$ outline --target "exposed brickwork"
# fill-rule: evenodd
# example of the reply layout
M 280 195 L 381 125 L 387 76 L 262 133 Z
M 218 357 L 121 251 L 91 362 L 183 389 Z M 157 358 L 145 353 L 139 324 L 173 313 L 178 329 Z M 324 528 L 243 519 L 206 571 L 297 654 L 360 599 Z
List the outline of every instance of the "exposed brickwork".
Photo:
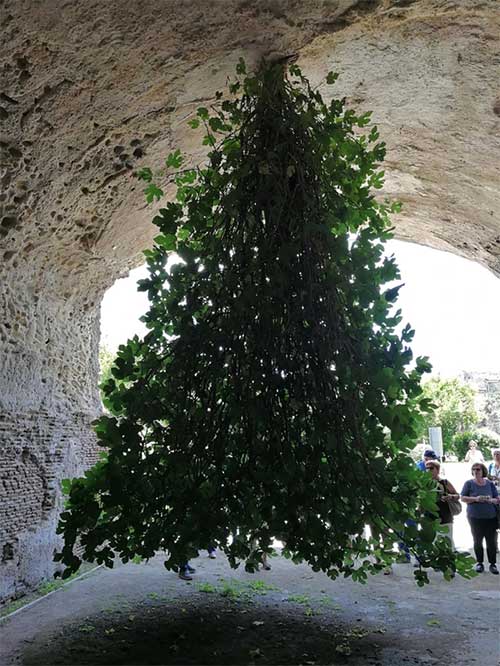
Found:
M 28 413 L 14 417 L 0 416 L 0 444 L 2 456 L 0 464 L 0 600 L 18 597 L 43 578 L 51 576 L 54 570 L 53 552 L 58 542 L 55 532 L 57 517 L 62 505 L 60 482 L 61 478 L 78 476 L 97 459 L 98 447 L 90 426 L 90 417 L 83 415 L 56 417 L 47 413 Z
M 97 447 L 89 424 L 101 410 L 97 388 L 99 329 L 99 310 L 88 306 L 89 298 L 98 306 L 102 292 L 92 291 L 88 283 L 70 296 L 64 292 L 60 284 L 57 293 L 50 291 L 57 285 L 48 265 L 46 276 L 36 287 L 30 286 L 27 274 L 22 278 L 11 275 L 8 282 L 0 278 L 0 601 L 18 596 L 54 574 L 53 553 L 58 542 L 55 534 L 58 512 L 61 506 L 60 483 L 61 478 L 80 475 L 95 458 Z M 25 261 L 18 270 L 29 271 L 30 265 Z

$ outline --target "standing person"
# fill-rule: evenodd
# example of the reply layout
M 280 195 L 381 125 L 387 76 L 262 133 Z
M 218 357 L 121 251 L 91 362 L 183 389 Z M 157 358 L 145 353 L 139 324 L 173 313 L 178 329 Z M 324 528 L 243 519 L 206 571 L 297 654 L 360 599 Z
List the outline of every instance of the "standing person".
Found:
M 429 448 L 424 450 L 422 460 L 416 463 L 416 467 L 420 470 L 426 472 L 426 464 L 431 461 L 437 461 L 438 457 L 436 453 L 433 449 Z M 399 547 L 400 551 L 404 552 L 406 560 L 409 563 L 411 560 L 410 552 L 407 546 L 403 542 L 399 542 Z M 408 519 L 405 524 L 408 526 L 415 526 L 417 525 L 414 520 Z M 418 558 L 414 564 L 415 567 L 420 567 L 420 562 Z
M 437 504 L 440 522 L 441 525 L 448 528 L 447 536 L 451 542 L 452 547 L 454 548 L 453 535 L 453 515 L 450 508 L 450 502 L 453 500 L 458 500 L 460 497 L 452 483 L 440 477 L 440 463 L 436 460 L 431 460 L 426 463 L 426 470 L 430 472 L 433 479 L 437 484 L 437 491 L 438 493 Z
M 497 506 L 500 502 L 498 491 L 495 485 L 487 477 L 487 467 L 481 463 L 474 463 L 471 468 L 473 479 L 466 481 L 461 493 L 461 500 L 467 504 L 467 515 L 474 543 L 474 550 L 477 562 L 475 569 L 479 574 L 484 571 L 484 561 L 483 538 L 486 542 L 486 546 L 490 572 L 497 576 L 499 572 L 496 565 L 497 537 Z
M 484 464 L 484 457 L 481 451 L 477 447 L 477 442 L 473 440 L 470 440 L 469 445 L 469 449 L 466 454 L 464 460 L 473 464 L 477 462 Z
M 492 451 L 493 460 L 490 464 L 488 468 L 488 476 L 491 481 L 495 484 L 498 490 L 500 487 L 500 449 L 497 448 Z
M 437 455 L 434 450 L 430 449 L 426 449 L 423 454 L 423 456 L 422 460 L 417 463 L 417 468 L 421 470 L 422 471 L 426 471 L 426 464 L 428 461 L 437 460 Z
M 271 566 L 268 561 L 267 554 L 268 553 L 263 552 L 261 556 L 260 561 L 264 570 L 269 571 L 271 570 Z M 256 538 L 254 538 L 251 542 L 251 550 L 253 551 L 257 550 L 259 546 L 258 542 Z

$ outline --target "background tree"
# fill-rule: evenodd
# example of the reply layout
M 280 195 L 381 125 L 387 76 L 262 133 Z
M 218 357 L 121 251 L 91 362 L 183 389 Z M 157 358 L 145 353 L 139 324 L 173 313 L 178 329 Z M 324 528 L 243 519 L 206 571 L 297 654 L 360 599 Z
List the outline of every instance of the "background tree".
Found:
M 99 384 L 100 386 L 106 383 L 112 376 L 111 370 L 113 363 L 115 359 L 115 354 L 108 349 L 104 344 L 101 344 L 99 348 Z M 101 397 L 104 398 L 104 395 L 101 390 Z
M 386 151 L 375 127 L 363 134 L 371 116 L 345 109 L 343 99 L 327 104 L 293 65 L 288 76 L 281 65 L 264 66 L 256 75 L 246 75 L 242 61 L 237 68 L 241 78 L 230 85 L 230 99 L 217 92 L 218 105 L 210 111 L 202 106 L 190 123 L 193 128 L 203 127 L 209 152 L 206 167 L 183 170 L 179 150 L 166 159 L 177 187 L 176 200 L 167 203 L 154 220 L 160 230 L 152 250 L 145 251 L 150 276 L 139 283 L 152 304 L 143 319 L 150 331 L 142 341 L 136 337 L 119 349 L 111 379 L 104 385 L 105 403 L 114 416 L 100 418 L 95 429 L 108 456 L 70 487 L 68 504 L 58 527 L 66 542 L 58 557 L 67 565 L 65 576 L 81 564 L 73 549 L 79 536 L 86 558 L 112 565 L 115 552 L 125 561 L 135 556 L 152 557 L 159 548 L 169 552 L 165 566 L 171 570 L 212 542 L 224 550 L 232 566 L 244 559 L 249 570 L 255 570 L 262 551 L 270 552 L 273 536 L 286 542 L 285 554 L 333 577 L 343 574 L 361 581 L 398 557 L 392 545 L 402 538 L 417 551 L 423 566 L 433 566 L 449 577 L 456 566 L 467 576 L 467 566 L 444 538 L 435 538 L 435 490 L 430 477 L 417 471 L 408 453 L 419 422 L 421 376 L 430 366 L 419 358 L 413 371 L 406 368 L 412 359 L 410 326 L 397 335 L 400 313 L 391 313 L 399 287 L 383 288 L 384 284 L 400 277 L 393 258 L 383 258 L 383 241 L 390 237 L 389 213 L 399 206 L 377 201 L 372 191 L 382 188 L 384 174 L 378 169 Z M 142 170 L 148 201 L 164 194 L 150 169 Z M 362 535 L 367 522 L 381 534 L 381 541 L 371 542 Z M 168 254 L 175 249 L 184 262 L 166 270 Z M 422 527 L 405 526 L 408 517 L 418 521 Z M 426 571 L 416 570 L 419 583 L 426 581 Z M 378 561 L 367 557 L 375 547 Z
M 443 443 L 446 451 L 453 451 L 453 438 L 460 433 L 471 430 L 477 424 L 479 417 L 475 408 L 475 393 L 474 389 L 455 378 L 451 379 L 443 379 L 436 377 L 423 383 L 423 397 L 429 400 L 434 406 L 434 410 L 425 417 L 420 435 L 427 436 L 429 427 L 440 426 L 442 430 Z
M 469 442 L 472 440 L 476 441 L 479 449 L 483 454 L 485 460 L 492 459 L 492 449 L 500 447 L 500 436 L 494 432 L 484 428 L 467 431 L 456 434 L 453 438 L 450 449 L 460 460 L 464 460 L 466 454 L 469 448 Z

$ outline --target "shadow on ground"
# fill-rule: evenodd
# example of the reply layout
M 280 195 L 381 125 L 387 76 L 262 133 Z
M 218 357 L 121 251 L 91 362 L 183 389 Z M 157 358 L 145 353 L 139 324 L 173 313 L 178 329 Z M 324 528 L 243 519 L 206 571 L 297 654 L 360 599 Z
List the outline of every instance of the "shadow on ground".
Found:
M 205 664 L 280 665 L 345 664 L 351 666 L 420 666 L 439 665 L 468 666 L 478 659 L 477 640 L 483 666 L 497 665 L 499 653 L 497 617 L 500 598 L 499 577 L 484 574 L 468 581 L 457 576 L 450 584 L 431 571 L 431 584 L 419 589 L 414 582 L 412 565 L 394 565 L 392 575 L 371 577 L 364 586 L 343 578 L 333 581 L 303 565 L 295 565 L 281 557 L 273 558 L 272 571 L 248 574 L 241 568 L 232 571 L 223 555 L 212 561 L 205 555 L 192 562 L 198 570 L 192 583 L 181 581 L 174 573 L 165 571 L 161 554 L 143 565 L 123 564 L 112 570 L 98 569 L 0 623 L 0 666 L 103 665 Z
M 324 612 L 301 603 L 289 602 L 286 608 L 279 608 L 273 603 L 208 598 L 201 598 L 197 593 L 189 604 L 180 605 L 175 601 L 159 600 L 151 605 L 127 606 L 118 611 L 103 611 L 99 615 L 89 616 L 82 622 L 67 626 L 63 631 L 25 649 L 21 663 L 32 666 L 51 664 L 131 665 L 158 664 L 320 664 L 344 663 L 346 658 L 364 657 L 363 664 L 381 664 L 377 654 L 379 634 L 374 634 L 362 628 L 348 628 L 336 621 L 332 610 Z

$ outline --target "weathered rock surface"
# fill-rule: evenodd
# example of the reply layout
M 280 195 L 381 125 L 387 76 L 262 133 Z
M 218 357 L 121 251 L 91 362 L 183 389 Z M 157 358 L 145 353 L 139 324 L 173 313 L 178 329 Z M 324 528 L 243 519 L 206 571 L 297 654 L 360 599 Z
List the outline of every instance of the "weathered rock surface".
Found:
M 498 216 L 500 149 L 500 8 L 497 0 L 201 0 L 133 2 L 126 0 L 84 2 L 0 0 L 0 427 L 3 458 L 0 462 L 1 521 L 0 526 L 0 597 L 14 595 L 50 570 L 60 477 L 79 473 L 94 455 L 88 424 L 100 408 L 96 388 L 99 302 L 105 289 L 135 264 L 154 233 L 151 208 L 145 206 L 141 186 L 132 175 L 138 165 L 158 166 L 171 147 L 182 146 L 198 161 L 203 157 L 185 121 L 191 112 L 223 85 L 241 55 L 252 65 L 264 55 L 299 53 L 299 63 L 312 80 L 320 82 L 330 68 L 341 73 L 335 92 L 362 110 L 371 110 L 388 147 L 386 191 L 406 203 L 397 223 L 397 236 L 475 258 L 500 275 L 500 223 Z

